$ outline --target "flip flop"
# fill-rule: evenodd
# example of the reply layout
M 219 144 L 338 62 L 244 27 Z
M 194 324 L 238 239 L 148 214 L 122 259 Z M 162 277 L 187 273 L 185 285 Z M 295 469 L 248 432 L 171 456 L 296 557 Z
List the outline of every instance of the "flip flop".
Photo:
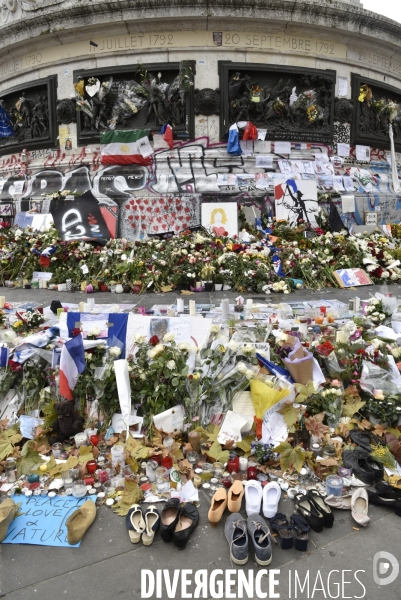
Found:
M 131 505 L 131 507 L 126 517 L 126 524 L 131 543 L 135 544 L 140 542 L 141 536 L 145 530 L 146 526 L 144 521 L 142 508 L 137 504 Z

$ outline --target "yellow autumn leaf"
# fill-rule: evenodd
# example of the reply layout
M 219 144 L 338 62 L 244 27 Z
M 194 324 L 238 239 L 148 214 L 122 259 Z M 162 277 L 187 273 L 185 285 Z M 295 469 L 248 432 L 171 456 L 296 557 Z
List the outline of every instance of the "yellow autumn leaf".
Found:
M 229 451 L 224 451 L 221 446 L 216 440 L 209 449 L 205 452 L 208 457 L 213 459 L 217 462 L 225 463 L 228 462 L 229 458 Z

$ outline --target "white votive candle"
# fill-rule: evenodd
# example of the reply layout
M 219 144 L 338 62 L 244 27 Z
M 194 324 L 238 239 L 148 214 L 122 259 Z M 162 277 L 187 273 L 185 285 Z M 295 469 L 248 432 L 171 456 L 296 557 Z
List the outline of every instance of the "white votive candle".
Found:
M 177 298 L 177 312 L 179 313 L 183 313 L 184 311 L 184 300 L 181 298 Z
M 190 316 L 195 316 L 196 314 L 196 305 L 195 300 L 190 300 L 189 303 L 189 312 Z

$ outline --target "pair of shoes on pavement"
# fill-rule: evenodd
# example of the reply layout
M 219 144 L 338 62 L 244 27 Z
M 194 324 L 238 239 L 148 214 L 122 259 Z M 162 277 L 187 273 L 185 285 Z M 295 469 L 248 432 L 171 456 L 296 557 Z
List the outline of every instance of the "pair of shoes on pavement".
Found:
M 260 512 L 261 504 L 263 508 L 263 515 L 267 518 L 271 518 L 276 515 L 281 494 L 281 489 L 278 483 L 274 482 L 269 482 L 263 488 L 259 481 L 255 480 L 244 482 L 246 503 L 246 512 L 248 516 Z
M 211 526 L 217 526 L 221 519 L 226 508 L 232 513 L 241 511 L 241 505 L 244 494 L 244 487 L 242 482 L 236 479 L 227 494 L 226 488 L 219 488 L 212 497 L 211 504 L 208 514 L 208 518 Z
M 126 517 L 126 524 L 131 543 L 135 544 L 140 542 L 141 538 L 144 545 L 149 546 L 153 543 L 154 537 L 160 525 L 160 514 L 156 507 L 152 505 L 145 509 L 134 503 L 131 507 Z
M 233 513 L 228 518 L 225 525 L 225 536 L 229 544 L 230 550 L 230 557 L 233 563 L 240 565 L 246 564 L 249 558 L 249 546 L 251 541 L 253 546 L 255 555 L 255 559 L 258 564 L 262 566 L 268 566 L 272 560 L 272 555 L 271 536 L 269 528 L 264 518 L 257 513 L 249 514 L 247 520 L 239 513 Z

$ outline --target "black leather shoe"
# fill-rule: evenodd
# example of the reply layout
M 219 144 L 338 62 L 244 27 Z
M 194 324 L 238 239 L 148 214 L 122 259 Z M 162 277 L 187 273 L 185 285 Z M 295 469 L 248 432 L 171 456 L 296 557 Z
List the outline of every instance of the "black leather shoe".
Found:
M 382 439 L 370 432 L 364 431 L 359 431 L 351 430 L 350 433 L 350 437 L 353 442 L 365 450 L 370 453 L 373 449 L 371 445 L 372 443 L 375 445 L 384 445 L 384 441 Z
M 378 478 L 374 470 L 369 463 L 367 456 L 370 458 L 369 454 L 360 449 L 358 451 L 344 450 L 342 457 L 344 466 L 351 469 L 353 474 L 360 480 L 368 485 L 373 484 Z
M 179 520 L 180 512 L 181 508 L 179 500 L 177 498 L 173 498 L 168 501 L 165 505 L 163 509 L 161 514 L 160 533 L 162 540 L 167 543 L 171 542 L 172 540 L 175 529 Z
M 307 495 L 299 493 L 294 496 L 296 510 L 304 517 L 312 529 L 316 532 L 320 532 L 323 530 L 324 522 L 324 517 L 321 511 L 317 509 L 315 505 L 310 502 Z
M 314 505 L 316 509 L 322 513 L 324 522 L 324 527 L 329 528 L 333 527 L 334 520 L 334 516 L 332 512 L 330 507 L 324 502 L 324 497 L 320 495 L 318 491 L 313 489 L 309 490 L 307 496 L 310 503 Z
M 173 536 L 173 542 L 178 548 L 183 549 L 186 545 L 191 534 L 197 525 L 199 520 L 199 514 L 197 508 L 191 503 L 187 503 L 180 509 L 179 518 Z

